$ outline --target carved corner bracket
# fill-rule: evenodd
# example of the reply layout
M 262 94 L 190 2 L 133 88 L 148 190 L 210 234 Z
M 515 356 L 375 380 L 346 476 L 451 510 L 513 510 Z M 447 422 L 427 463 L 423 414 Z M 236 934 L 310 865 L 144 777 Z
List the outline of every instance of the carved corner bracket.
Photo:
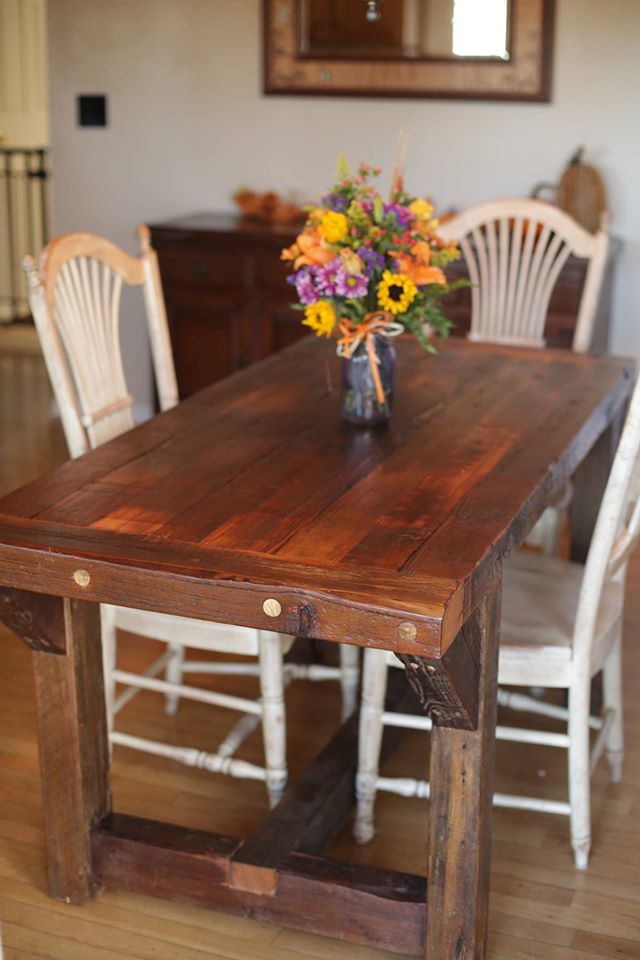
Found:
M 33 650 L 56 654 L 64 654 L 66 650 L 64 622 L 64 603 L 61 598 L 33 593 L 19 589 L 0 587 L 0 621 L 13 631 Z
M 469 730 L 477 730 L 478 722 L 480 666 L 480 648 L 483 626 L 472 616 L 441 659 L 425 658 L 410 654 L 396 654 L 404 666 L 409 683 L 424 710 L 432 719 L 434 725 Z

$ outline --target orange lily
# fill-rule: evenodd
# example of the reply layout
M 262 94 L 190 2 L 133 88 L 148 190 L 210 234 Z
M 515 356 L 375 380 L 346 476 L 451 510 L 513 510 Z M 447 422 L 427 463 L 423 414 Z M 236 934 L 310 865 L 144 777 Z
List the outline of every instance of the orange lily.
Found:
M 418 286 L 430 284 L 446 284 L 446 277 L 440 268 L 430 266 L 431 248 L 425 241 L 417 241 L 411 248 L 410 255 L 401 253 L 395 257 L 397 264 L 398 271 L 405 274 Z
M 295 255 L 294 269 L 298 269 L 304 265 L 325 264 L 335 258 L 335 254 L 324 246 L 316 228 L 302 232 L 297 238 L 294 246 L 283 252 L 283 259 L 292 259 Z

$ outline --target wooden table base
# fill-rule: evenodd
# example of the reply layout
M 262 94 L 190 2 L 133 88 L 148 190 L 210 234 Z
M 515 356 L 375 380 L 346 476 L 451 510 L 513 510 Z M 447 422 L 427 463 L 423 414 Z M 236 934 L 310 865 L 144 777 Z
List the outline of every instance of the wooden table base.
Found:
M 357 751 L 357 716 L 348 720 L 252 836 L 243 840 L 117 814 L 108 815 L 92 832 L 93 871 L 97 883 L 240 915 L 413 956 L 423 956 L 426 907 L 426 878 L 333 859 L 320 855 L 342 826 L 352 805 Z M 387 702 L 388 709 L 411 709 L 411 698 L 403 675 L 394 675 Z M 399 728 L 387 728 L 383 751 L 387 755 L 404 731 Z
M 452 646 L 463 650 L 436 665 L 416 657 L 406 658 L 410 684 L 403 673 L 391 671 L 385 709 L 405 712 L 427 710 L 434 719 L 431 752 L 431 794 L 427 878 L 332 859 L 322 855 L 347 819 L 353 804 L 358 742 L 358 715 L 348 720 L 250 838 L 243 840 L 112 813 L 98 605 L 0 587 L 0 617 L 33 647 L 50 896 L 76 905 L 90 902 L 105 885 L 264 920 L 429 960 L 483 960 L 486 953 L 499 607 L 500 591 L 490 587 Z M 385 728 L 381 763 L 403 733 L 402 727 Z
M 244 863 L 242 872 L 235 871 L 235 857 L 242 853 L 243 843 L 232 838 L 114 814 L 93 833 L 94 864 L 96 873 L 106 885 L 240 915 L 413 956 L 423 955 L 426 889 L 424 878 L 297 852 L 289 853 L 275 869 Z M 265 892 L 255 890 L 266 877 Z
M 347 819 L 353 803 L 358 741 L 358 715 L 350 717 L 253 835 L 245 841 L 117 814 L 106 816 L 91 833 L 94 882 L 242 915 L 428 960 L 482 960 L 486 951 L 495 719 L 495 685 L 500 594 L 496 590 L 481 604 L 464 631 L 471 649 L 481 650 L 478 730 L 434 727 L 431 766 L 432 793 L 429 837 L 429 898 L 424 877 L 336 860 L 321 855 Z M 420 710 L 403 674 L 391 671 L 385 710 Z M 405 731 L 397 727 L 385 727 L 381 759 L 382 763 Z

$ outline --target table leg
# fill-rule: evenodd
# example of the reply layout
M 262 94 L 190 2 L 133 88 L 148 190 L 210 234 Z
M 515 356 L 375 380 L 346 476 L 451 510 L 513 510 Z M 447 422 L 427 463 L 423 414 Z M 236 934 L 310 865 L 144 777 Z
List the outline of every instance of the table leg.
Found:
M 110 810 L 109 760 L 102 666 L 99 605 L 87 602 L 33 594 L 20 590 L 0 590 L 0 618 L 33 648 L 40 756 L 50 895 L 54 898 L 76 904 L 86 903 L 96 895 L 99 885 L 93 874 L 89 832 Z
M 486 954 L 491 846 L 491 824 L 494 771 L 498 644 L 500 609 L 500 589 L 495 589 L 484 600 L 465 626 L 464 633 L 476 636 L 480 662 L 479 676 L 480 692 L 477 731 L 434 726 L 432 734 L 430 776 L 431 790 L 427 887 L 426 960 L 484 960 Z

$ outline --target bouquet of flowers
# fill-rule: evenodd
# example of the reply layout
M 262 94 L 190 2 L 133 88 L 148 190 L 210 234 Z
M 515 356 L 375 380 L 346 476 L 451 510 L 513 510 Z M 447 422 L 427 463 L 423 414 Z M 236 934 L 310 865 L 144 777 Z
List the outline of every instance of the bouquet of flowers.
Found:
M 294 271 L 288 279 L 295 287 L 299 303 L 294 306 L 304 312 L 302 323 L 321 336 L 332 337 L 362 323 L 368 315 L 378 314 L 378 322 L 388 326 L 390 336 L 400 327 L 413 333 L 425 349 L 434 352 L 429 336 L 429 330 L 444 338 L 452 325 L 442 312 L 441 300 L 449 291 L 467 283 L 464 279 L 447 284 L 444 268 L 460 256 L 457 245 L 444 243 L 437 235 L 439 221 L 433 218 L 433 207 L 428 201 L 409 196 L 399 184 L 393 191 L 390 202 L 385 202 L 371 181 L 381 173 L 379 169 L 360 164 L 354 176 L 344 160 L 340 160 L 336 184 L 317 206 L 309 208 L 306 224 L 293 245 L 282 252 L 282 259 L 291 262 Z
M 361 163 L 354 175 L 341 158 L 335 185 L 319 204 L 308 209 L 308 221 L 292 246 L 282 251 L 282 258 L 292 264 L 293 272 L 287 280 L 296 288 L 298 303 L 293 306 L 305 313 L 302 322 L 320 336 L 338 336 L 337 353 L 349 361 L 368 360 L 358 376 L 358 384 L 350 383 L 343 415 L 352 422 L 372 424 L 387 421 L 390 413 L 395 352 L 388 347 L 392 338 L 406 330 L 412 333 L 427 351 L 436 352 L 431 340 L 433 333 L 445 338 L 452 325 L 442 311 L 442 298 L 450 291 L 469 282 L 463 279 L 448 284 L 444 271 L 448 264 L 460 257 L 457 245 L 443 242 L 437 235 L 439 221 L 433 217 L 433 207 L 429 201 L 406 194 L 399 175 L 387 203 L 371 182 L 381 171 Z M 370 386 L 371 398 L 366 398 L 366 377 Z M 380 374 L 390 370 L 387 385 Z

